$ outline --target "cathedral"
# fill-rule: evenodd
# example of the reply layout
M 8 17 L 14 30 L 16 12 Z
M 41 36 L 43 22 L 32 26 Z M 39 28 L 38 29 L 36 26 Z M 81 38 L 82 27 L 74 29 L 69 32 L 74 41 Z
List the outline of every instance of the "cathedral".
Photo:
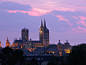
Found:
M 47 28 L 47 26 L 46 26 L 46 21 L 44 20 L 44 22 L 42 22 L 42 20 L 41 20 L 41 25 L 39 29 L 39 40 L 36 41 L 29 39 L 29 30 L 25 28 L 24 29 L 22 29 L 22 31 L 21 31 L 21 36 L 22 38 L 18 40 L 17 39 L 14 39 L 13 45 L 12 45 L 12 48 L 14 48 L 14 49 L 28 48 L 29 49 L 33 48 L 33 49 L 36 49 L 37 47 L 47 47 L 49 45 L 49 29 Z M 44 23 L 44 24 L 43 24 Z

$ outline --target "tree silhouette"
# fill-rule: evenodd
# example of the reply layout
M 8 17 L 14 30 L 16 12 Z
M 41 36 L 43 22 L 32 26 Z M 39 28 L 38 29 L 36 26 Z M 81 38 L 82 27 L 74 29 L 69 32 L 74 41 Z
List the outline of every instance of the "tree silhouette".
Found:
M 30 65 L 38 65 L 37 59 L 36 61 L 35 58 L 32 58 L 31 62 L 30 60 Z
M 68 65 L 86 65 L 86 44 L 80 44 L 82 45 L 75 46 L 73 47 L 71 53 L 69 54 L 68 61 L 69 62 Z
M 18 49 L 14 51 L 12 48 L 6 47 L 2 50 L 3 54 L 3 59 L 2 57 L 3 63 L 1 64 L 6 65 L 25 65 L 26 64 L 25 57 L 23 55 L 23 51 L 22 50 L 18 50 Z

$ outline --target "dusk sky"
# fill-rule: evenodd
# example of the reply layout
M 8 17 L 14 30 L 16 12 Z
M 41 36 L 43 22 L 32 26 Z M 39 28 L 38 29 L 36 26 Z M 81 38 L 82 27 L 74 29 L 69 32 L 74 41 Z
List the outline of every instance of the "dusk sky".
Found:
M 81 43 L 86 43 L 86 0 L 0 0 L 0 37 L 1 45 L 4 47 L 6 44 L 7 36 L 11 45 L 12 45 L 12 44 L 14 40 L 14 38 L 15 38 L 19 39 L 21 36 L 21 28 L 22 30 L 25 26 L 28 30 L 29 28 L 29 38 L 31 38 L 33 40 L 39 40 L 39 28 L 41 24 L 41 18 L 43 22 L 45 18 L 46 21 L 47 27 L 48 28 L 50 32 L 49 36 L 50 34 L 50 44 L 57 44 L 59 39 L 60 41 L 61 39 L 61 43 L 65 43 L 67 39 L 69 41 L 70 45 L 77 45 Z

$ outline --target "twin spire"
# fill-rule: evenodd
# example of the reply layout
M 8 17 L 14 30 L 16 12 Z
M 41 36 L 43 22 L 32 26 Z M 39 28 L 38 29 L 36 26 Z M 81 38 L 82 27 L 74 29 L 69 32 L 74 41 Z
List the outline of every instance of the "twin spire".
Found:
M 46 22 L 44 18 L 44 28 L 46 28 Z M 43 23 L 41 18 L 41 29 L 43 27 Z

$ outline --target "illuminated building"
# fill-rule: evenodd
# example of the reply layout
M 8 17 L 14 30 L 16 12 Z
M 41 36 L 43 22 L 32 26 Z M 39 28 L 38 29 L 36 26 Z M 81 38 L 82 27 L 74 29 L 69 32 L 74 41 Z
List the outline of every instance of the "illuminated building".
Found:
M 70 51 L 72 48 L 68 42 L 68 41 L 67 39 L 65 44 L 64 42 L 64 46 L 65 48 L 64 49 L 65 53 L 70 53 Z
M 46 25 L 46 21 L 44 19 L 44 25 L 43 27 L 43 23 L 41 19 L 41 25 L 39 29 L 39 40 L 31 40 L 31 38 L 29 42 L 28 40 L 25 44 L 25 49 L 28 45 L 28 48 L 33 50 L 37 48 L 38 47 L 47 47 L 49 44 L 49 31 Z M 31 48 L 31 46 L 32 46 L 32 47 Z
M 1 40 L 0 42 L 0 48 L 1 46 Z
M 59 43 L 58 41 L 57 45 L 53 44 L 48 46 L 46 52 L 52 53 L 54 56 L 62 56 L 66 54 L 70 53 L 70 51 L 72 48 L 68 42 L 68 40 L 66 40 L 66 43 L 62 44 L 59 39 Z
M 59 42 L 57 45 L 58 50 L 61 51 L 62 49 L 62 44 L 60 43 L 60 39 Z
M 9 46 L 10 48 L 10 43 L 7 37 L 6 46 L 6 47 Z
M 46 26 L 46 21 L 44 19 L 44 26 L 43 28 L 43 24 L 41 20 L 41 25 L 39 31 L 39 40 L 42 41 L 44 47 L 47 47 L 49 44 L 49 31 Z
M 21 33 L 22 37 L 21 35 L 22 39 L 20 40 L 14 40 L 12 47 L 20 49 L 19 48 L 19 46 L 23 48 L 24 47 L 28 49 L 30 50 L 28 51 L 31 51 L 37 48 L 38 47 L 47 47 L 49 44 L 49 31 L 46 25 L 46 21 L 44 19 L 44 25 L 43 27 L 43 23 L 41 19 L 41 25 L 39 29 L 39 40 L 31 40 L 31 38 L 29 42 L 29 33 L 28 29 L 24 28 L 25 29 L 22 29 Z
M 24 44 L 22 40 L 14 40 L 12 47 L 14 49 L 21 49 L 25 47 L 25 42 Z

